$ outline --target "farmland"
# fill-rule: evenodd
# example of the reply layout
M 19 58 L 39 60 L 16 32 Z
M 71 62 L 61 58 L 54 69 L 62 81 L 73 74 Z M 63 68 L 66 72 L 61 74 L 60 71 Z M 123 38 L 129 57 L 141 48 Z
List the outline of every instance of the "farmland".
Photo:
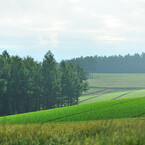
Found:
M 4 122 L 12 124 L 34 123 L 57 122 L 87 121 L 94 120 L 109 119 L 126 118 L 130 118 L 136 116 L 140 116 L 140 115 L 145 113 L 144 102 L 145 104 L 145 89 L 143 89 L 143 85 L 139 87 L 139 83 L 137 80 L 141 81 L 142 80 L 141 84 L 143 84 L 144 79 L 144 74 L 91 74 L 91 76 L 89 79 L 89 87 L 90 89 L 80 97 L 79 102 L 80 106 L 76 105 L 75 106 L 59 108 L 29 113 L 14 115 L 9 116 L 0 118 L 0 123 L 4 123 Z M 134 84 L 130 83 L 130 78 Z M 122 87 L 126 84 L 127 88 Z M 97 85 L 100 85 L 101 87 L 97 87 Z M 104 84 L 103 88 L 101 84 Z M 113 87 L 115 83 L 116 87 Z M 97 82 L 94 84 L 92 83 Z
M 91 73 L 89 80 L 88 78 L 89 85 L 90 87 L 107 88 L 123 88 L 128 89 L 126 88 L 141 89 L 145 89 L 145 74 L 101 74 L 93 73 L 92 75 Z
M 78 145 L 103 144 L 114 145 L 130 144 L 135 145 L 139 144 L 145 145 L 145 125 L 144 127 L 145 120 L 144 116 L 145 112 L 145 96 L 140 98 L 122 99 L 92 103 L 60 108 L 22 114 L 9 116 L 0 118 L 0 144 L 5 145 L 13 144 L 17 145 L 22 144 L 30 144 L 34 145 L 38 144 L 43 145 L 51 144 L 56 145 L 60 144 L 61 145 L 67 144 L 68 145 Z
M 137 97 L 139 98 L 121 99 L 92 103 L 85 104 L 59 108 L 40 111 L 29 113 L 15 115 L 11 115 L 6 117 L 1 117 L 0 119 L 0 123 L 16 124 L 20 124 L 39 123 L 44 123 L 51 122 L 49 123 L 58 122 L 74 122 L 81 121 L 100 120 L 114 119 L 121 118 L 127 118 L 140 117 L 144 115 L 145 113 L 145 97 Z
M 141 97 L 145 96 L 145 74 L 98 74 L 92 73 L 94 74 L 90 74 L 90 76 L 88 80 L 89 84 L 89 91 L 83 94 L 79 99 L 79 103 L 82 104 L 88 103 L 105 101 L 115 99 L 120 99 L 136 97 Z
M 131 90 L 126 90 L 122 89 L 124 90 L 118 89 L 119 90 L 113 89 L 108 89 L 105 91 L 107 92 L 105 92 L 101 94 L 102 93 L 99 94 L 97 93 L 91 96 L 81 97 L 80 98 L 80 104 L 90 103 L 97 102 L 98 102 L 104 101 L 111 100 L 115 99 L 120 96 L 124 97 L 122 95 L 131 93 L 133 91 Z M 108 93 L 107 91 L 108 90 Z
M 107 142 L 107 145 L 144 145 L 145 143 L 145 131 L 144 133 L 145 127 L 145 120 L 143 119 L 117 119 L 115 120 L 106 120 L 96 121 L 68 123 L 51 123 L 39 124 L 9 125 L 3 124 L 5 125 L 0 125 L 0 144 L 5 145 L 11 145 L 9 144 L 18 145 L 29 145 L 27 144 L 35 145 L 39 144 L 40 145 L 78 145 L 105 145 Z
M 52 109 L 33 112 L 2 117 L 0 117 L 0 144 L 16 144 L 14 145 L 23 144 L 38 144 L 42 145 L 47 144 L 59 145 L 57 144 L 79 145 L 83 144 L 85 145 L 96 144 L 100 145 L 101 144 L 115 145 L 129 144 L 133 145 L 140 144 L 145 144 L 145 135 L 144 131 L 145 129 L 144 125 L 145 121 L 145 96 L 144 79 L 145 75 L 141 74 L 92 74 L 89 80 L 89 90 L 82 95 L 79 99 L 79 105 Z M 139 85 L 139 80 L 141 82 Z

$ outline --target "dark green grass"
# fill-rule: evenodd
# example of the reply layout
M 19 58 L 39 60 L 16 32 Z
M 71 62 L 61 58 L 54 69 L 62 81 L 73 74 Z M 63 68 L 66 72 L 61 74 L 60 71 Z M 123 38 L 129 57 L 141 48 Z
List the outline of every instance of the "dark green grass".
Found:
M 108 119 L 125 118 L 129 118 L 137 116 L 141 114 L 145 113 L 145 97 L 140 97 L 142 98 L 121 99 L 117 100 L 107 101 L 95 103 L 85 104 L 72 106 L 70 107 L 66 107 L 41 111 L 28 113 L 16 115 L 13 115 L 5 117 L 0 117 L 0 123 L 20 124 L 35 123 L 57 122 L 61 122 L 84 121 L 95 120 Z

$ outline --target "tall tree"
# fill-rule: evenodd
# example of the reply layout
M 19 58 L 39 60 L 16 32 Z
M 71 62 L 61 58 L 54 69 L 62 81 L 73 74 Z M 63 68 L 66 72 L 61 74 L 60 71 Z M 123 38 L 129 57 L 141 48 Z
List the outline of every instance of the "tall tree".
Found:
M 63 101 L 64 99 L 65 105 L 71 106 L 70 105 L 78 104 L 78 100 L 80 95 L 86 90 L 88 85 L 86 79 L 84 71 L 78 66 L 76 68 L 72 63 L 68 63 L 68 65 L 65 61 L 61 61 L 60 65 L 61 75 L 61 85 L 62 89 L 61 96 Z
M 42 63 L 35 62 L 33 58 L 29 57 L 22 58 L 18 56 L 10 56 L 8 52 L 4 51 L 0 57 L 0 116 L 12 114 L 28 112 L 45 109 L 50 109 L 56 107 L 61 107 L 69 105 L 73 105 L 78 103 L 78 98 L 85 89 L 87 85 L 85 75 L 83 71 L 80 67 L 76 67 L 70 63 L 68 64 L 64 61 L 59 65 L 54 58 L 54 56 L 49 50 L 45 55 Z
M 52 51 L 49 51 L 45 54 L 42 65 L 43 79 L 43 84 L 44 82 L 43 88 L 44 92 L 43 105 L 43 109 L 49 109 L 55 107 L 56 103 L 56 99 L 60 94 L 61 89 L 60 80 L 60 76 L 57 66 L 56 60 L 54 59 L 54 55 L 50 52 Z

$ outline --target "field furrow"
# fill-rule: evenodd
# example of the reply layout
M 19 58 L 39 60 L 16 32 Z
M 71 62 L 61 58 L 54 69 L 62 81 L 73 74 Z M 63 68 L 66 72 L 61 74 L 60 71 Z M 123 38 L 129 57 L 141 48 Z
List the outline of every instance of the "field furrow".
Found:
M 131 93 L 132 92 L 127 92 L 129 93 L 126 93 L 114 98 L 111 100 L 115 100 L 120 98 L 126 95 Z
M 116 90 L 114 89 L 106 89 L 108 90 L 101 91 L 97 93 L 94 93 L 93 96 L 90 96 L 80 97 L 80 99 L 79 103 L 81 103 L 94 98 L 99 97 L 104 94 L 111 93 L 109 92 L 114 92 Z

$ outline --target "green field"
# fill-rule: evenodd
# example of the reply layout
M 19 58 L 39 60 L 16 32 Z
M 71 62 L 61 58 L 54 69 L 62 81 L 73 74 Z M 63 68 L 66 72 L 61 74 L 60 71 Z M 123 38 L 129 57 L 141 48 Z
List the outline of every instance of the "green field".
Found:
M 107 89 L 95 88 L 89 88 L 86 93 L 85 91 L 82 96 L 87 96 L 92 94 L 101 92 L 106 90 Z
M 131 92 L 131 93 L 124 96 L 121 98 L 130 98 L 137 97 L 141 97 L 145 96 L 145 89 L 141 90 L 135 90 Z
M 82 97 L 84 96 L 80 97 L 80 104 L 84 104 L 89 103 L 98 102 L 110 100 L 117 99 L 115 98 L 120 99 L 125 97 L 123 96 L 129 95 L 129 94 L 134 92 L 134 90 L 117 89 L 116 90 L 112 90 L 111 92 L 99 94 L 98 95 L 96 94 L 95 96 L 95 94 L 91 96 Z M 137 96 L 135 97 L 140 97 L 140 94 L 137 95 L 139 96 L 135 95 Z M 118 96 L 120 98 L 117 98 Z M 144 91 L 145 93 L 145 90 Z
M 93 103 L 78 105 L 67 107 L 53 109 L 35 112 L 22 114 L 8 116 L 6 117 L 0 117 L 0 123 L 20 124 L 35 123 L 57 122 L 69 122 L 97 120 L 124 118 L 131 118 L 137 116 L 141 116 L 145 114 L 145 97 L 143 97 L 139 98 L 121 99 Z
M 84 102 L 86 100 L 91 99 L 95 97 L 102 96 L 100 95 L 111 93 L 109 92 L 113 92 L 116 90 L 112 89 L 103 89 L 102 91 L 94 92 L 93 92 L 90 94 L 82 95 L 79 99 L 79 101 L 83 101 Z M 98 90 L 97 88 L 96 90 Z M 94 89 L 95 91 L 95 88 Z
M 90 79 L 88 79 L 89 85 L 90 87 L 107 88 L 125 88 L 125 89 L 130 88 L 134 88 L 141 89 L 139 88 L 145 89 L 145 74 L 108 74 L 110 73 L 106 74 L 100 74 L 94 73 Z
M 83 104 L 88 103 L 105 101 L 115 99 L 120 99 L 137 97 L 141 97 L 145 96 L 145 74 L 105 74 L 94 73 L 89 75 L 92 77 L 89 77 L 88 81 L 89 83 L 89 91 L 83 94 L 79 99 L 79 104 Z M 110 90 L 112 91 L 109 91 Z
M 123 119 L 107 120 L 83 122 L 67 123 L 53 123 L 39 124 L 9 125 L 3 124 L 5 125 L 0 125 L 0 144 L 3 145 L 107 145 L 144 145 L 145 143 L 145 122 L 144 118 L 140 118 L 142 119 Z
M 14 145 L 24 144 L 41 145 L 59 145 L 89 145 L 93 144 L 100 145 L 118 145 L 145 145 L 145 117 L 145 74 L 92 74 L 88 81 L 89 81 L 89 90 L 82 95 L 79 99 L 79 105 L 46 110 L 8 116 L 4 117 L 0 117 L 0 144 L 5 145 L 13 144 Z

